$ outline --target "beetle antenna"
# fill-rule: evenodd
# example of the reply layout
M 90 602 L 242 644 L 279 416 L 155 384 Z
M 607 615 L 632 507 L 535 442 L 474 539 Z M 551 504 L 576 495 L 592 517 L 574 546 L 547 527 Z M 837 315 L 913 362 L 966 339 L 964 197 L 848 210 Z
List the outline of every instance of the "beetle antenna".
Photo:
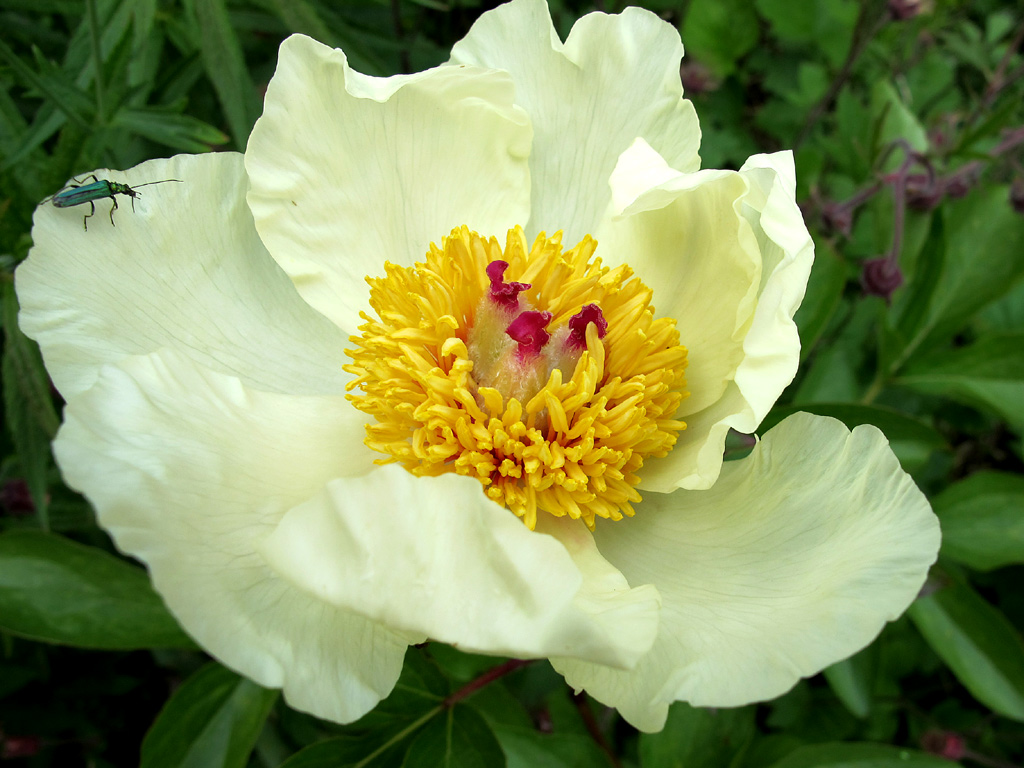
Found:
M 177 179 L 168 179 L 159 181 L 151 182 L 135 185 L 134 189 L 144 186 L 163 183 L 169 182 L 173 182 L 184 183 L 183 180 Z

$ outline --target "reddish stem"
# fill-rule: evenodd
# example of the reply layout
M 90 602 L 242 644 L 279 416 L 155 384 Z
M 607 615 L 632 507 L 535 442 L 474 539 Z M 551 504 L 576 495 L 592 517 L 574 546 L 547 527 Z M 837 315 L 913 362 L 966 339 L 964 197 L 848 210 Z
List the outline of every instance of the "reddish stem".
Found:
M 508 674 L 532 663 L 536 660 L 524 660 L 512 659 L 490 669 L 447 697 L 442 703 L 442 707 L 449 708 L 478 690 Z
M 582 692 L 573 694 L 573 700 L 589 733 L 600 749 L 604 752 L 613 768 L 621 768 L 621 763 L 608 742 L 590 706 L 586 694 Z

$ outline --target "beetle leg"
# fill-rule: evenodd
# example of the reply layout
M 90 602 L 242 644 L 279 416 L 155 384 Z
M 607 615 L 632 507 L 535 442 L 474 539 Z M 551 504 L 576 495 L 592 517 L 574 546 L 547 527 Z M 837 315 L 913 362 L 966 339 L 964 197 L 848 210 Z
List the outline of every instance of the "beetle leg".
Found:
M 87 219 L 95 214 L 95 207 L 94 202 L 90 201 L 90 209 L 91 207 L 90 213 L 83 217 L 83 226 L 86 232 L 87 230 Z

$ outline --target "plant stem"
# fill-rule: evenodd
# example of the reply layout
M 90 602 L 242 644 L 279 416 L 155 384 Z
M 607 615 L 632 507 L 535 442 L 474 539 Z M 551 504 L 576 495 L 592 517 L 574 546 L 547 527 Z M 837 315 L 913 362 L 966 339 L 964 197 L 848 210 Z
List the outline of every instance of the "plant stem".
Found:
M 512 659 L 490 669 L 447 697 L 440 706 L 448 708 L 494 681 L 518 669 L 533 663 L 536 660 L 524 660 Z

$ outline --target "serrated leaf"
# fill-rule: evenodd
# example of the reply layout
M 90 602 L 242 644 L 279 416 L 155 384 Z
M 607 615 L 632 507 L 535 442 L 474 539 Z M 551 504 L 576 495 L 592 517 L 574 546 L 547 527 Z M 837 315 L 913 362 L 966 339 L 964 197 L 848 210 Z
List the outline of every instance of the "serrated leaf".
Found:
M 736 62 L 754 48 L 759 38 L 759 22 L 753 7 L 744 0 L 693 0 L 688 7 L 682 27 L 682 35 L 687 47 L 687 54 L 705 63 L 721 76 L 731 74 L 736 68 Z
M 505 756 L 494 734 L 484 720 L 470 707 L 460 704 L 445 710 L 427 724 L 410 745 L 402 768 L 503 768 L 506 764 Z
M 932 648 L 976 699 L 1004 717 L 1024 722 L 1024 642 L 1005 616 L 964 584 L 954 583 L 916 601 L 908 611 L 911 619 Z
M 932 499 L 933 507 L 941 522 L 942 532 L 942 554 L 969 567 L 985 571 L 1016 563 L 1024 563 L 1024 477 L 1015 474 L 992 472 L 979 472 L 947 488 Z
M 96 548 L 82 545 L 56 535 L 31 531 L 12 531 L 0 536 L 0 628 L 15 634 L 43 641 L 89 648 L 126 650 L 145 648 L 195 648 L 194 644 L 182 631 L 151 586 L 145 571 Z
M 143 741 L 140 768 L 245 768 L 270 709 L 278 697 L 278 691 L 265 689 L 216 663 L 210 663 L 186 680 L 167 702 Z
M 798 748 L 781 760 L 773 764 L 770 768 L 950 768 L 959 764 L 952 761 L 932 756 L 922 752 L 885 745 L 865 743 L 837 742 L 835 743 L 812 745 Z
M 858 4 L 852 0 L 821 0 L 805 3 L 793 3 L 786 0 L 755 0 L 756 8 L 771 30 L 780 40 L 799 45 L 809 45 L 826 56 L 833 66 L 838 66 L 848 50 L 858 13 Z

